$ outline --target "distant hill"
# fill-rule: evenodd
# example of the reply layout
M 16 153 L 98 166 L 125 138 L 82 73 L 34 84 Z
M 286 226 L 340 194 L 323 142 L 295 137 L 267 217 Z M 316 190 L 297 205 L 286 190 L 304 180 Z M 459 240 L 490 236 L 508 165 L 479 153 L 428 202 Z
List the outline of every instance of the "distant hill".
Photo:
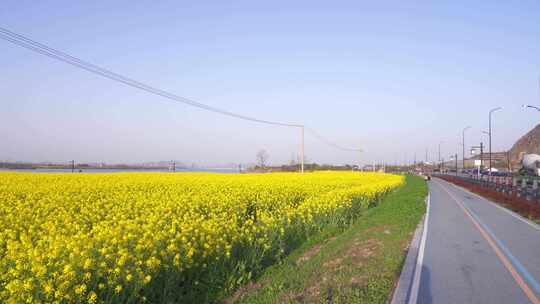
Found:
M 527 154 L 531 153 L 540 154 L 540 124 L 539 124 L 523 136 L 514 144 L 510 150 L 510 159 L 513 167 L 518 166 L 521 160 L 521 154 L 523 153 Z

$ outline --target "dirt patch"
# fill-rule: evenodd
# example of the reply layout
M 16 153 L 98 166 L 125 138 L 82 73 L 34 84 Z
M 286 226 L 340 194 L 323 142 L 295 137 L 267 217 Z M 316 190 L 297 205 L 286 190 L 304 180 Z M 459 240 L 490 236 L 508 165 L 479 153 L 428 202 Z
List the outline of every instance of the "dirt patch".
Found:
M 383 226 L 378 226 L 371 228 L 366 231 L 368 233 L 383 234 L 391 235 L 393 232 L 394 227 L 391 225 L 381 225 Z
M 353 242 L 353 246 L 347 249 L 344 255 L 335 258 L 331 260 L 324 263 L 323 266 L 330 269 L 328 271 L 338 271 L 344 268 L 343 262 L 345 258 L 346 259 L 351 262 L 354 267 L 359 267 L 363 266 L 366 259 L 374 256 L 378 248 L 382 246 L 382 241 L 375 239 L 362 240 L 358 239 Z
M 316 245 L 314 246 L 308 250 L 296 260 L 296 264 L 299 265 L 300 265 L 307 261 L 312 257 L 318 253 L 319 253 L 322 247 L 322 245 Z
M 262 288 L 264 286 L 262 285 L 263 284 L 250 282 L 250 283 L 246 285 L 241 287 L 229 298 L 224 301 L 223 304 L 233 304 L 240 300 L 243 296 L 255 290 Z
M 301 256 L 296 260 L 296 265 L 300 265 L 307 261 L 312 257 L 318 253 L 324 245 L 332 241 L 336 240 L 336 235 L 325 240 L 320 244 L 314 246 L 308 250 Z
M 311 298 L 320 296 L 321 292 L 321 288 L 320 284 L 317 284 L 314 286 L 309 287 L 306 291 L 308 296 L 311 297 Z
M 359 288 L 364 285 L 365 282 L 367 278 L 365 275 L 361 275 L 359 276 L 355 276 L 350 279 L 350 284 L 351 288 Z
M 352 247 L 347 250 L 345 256 L 364 259 L 373 256 L 375 252 L 378 248 L 382 246 L 382 241 L 375 239 L 369 239 L 364 241 L 360 240 L 356 240 L 354 243 L 355 246 Z
M 336 268 L 336 266 L 340 265 L 342 263 L 343 259 L 344 258 L 339 257 L 332 260 L 328 261 L 323 264 L 324 267 L 332 268 Z
M 297 301 L 303 303 L 317 303 L 322 301 L 326 303 L 328 299 L 325 300 L 325 295 L 332 297 L 332 290 L 340 290 L 344 288 L 361 288 L 365 285 L 368 278 L 365 274 L 358 274 L 360 269 L 366 265 L 369 259 L 377 255 L 383 247 L 383 241 L 373 238 L 368 239 L 355 239 L 350 242 L 344 253 L 340 254 L 329 260 L 323 263 L 323 268 L 321 271 L 321 276 L 303 291 L 293 294 L 289 294 L 285 296 L 284 302 Z M 389 228 L 383 228 L 379 231 L 383 233 Z

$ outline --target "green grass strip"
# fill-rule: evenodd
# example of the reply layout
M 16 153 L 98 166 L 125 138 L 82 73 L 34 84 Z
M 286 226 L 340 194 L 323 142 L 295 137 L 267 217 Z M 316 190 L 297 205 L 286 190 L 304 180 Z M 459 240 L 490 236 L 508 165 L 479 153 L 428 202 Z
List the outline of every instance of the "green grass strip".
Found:
M 425 212 L 424 200 L 427 194 L 427 185 L 421 178 L 414 176 L 407 176 L 405 184 L 387 195 L 379 205 L 366 211 L 353 225 L 344 231 L 333 228 L 327 229 L 313 237 L 301 247 L 295 250 L 279 264 L 270 267 L 256 281 L 246 285 L 225 301 L 225 303 L 374 303 L 386 303 L 399 276 L 406 254 L 406 249 L 419 222 Z

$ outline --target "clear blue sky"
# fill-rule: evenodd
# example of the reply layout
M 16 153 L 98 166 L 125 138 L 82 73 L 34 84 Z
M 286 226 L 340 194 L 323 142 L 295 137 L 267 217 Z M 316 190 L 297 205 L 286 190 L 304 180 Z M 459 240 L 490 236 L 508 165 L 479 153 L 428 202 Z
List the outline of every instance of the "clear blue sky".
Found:
M 258 1 L 6 1 L 2 2 L 0 25 L 99 65 L 144 82 L 216 107 L 263 119 L 302 123 L 310 126 L 331 140 L 345 146 L 364 148 L 363 161 L 401 161 L 414 155 L 422 159 L 428 146 L 433 160 L 440 139 L 444 156 L 457 152 L 463 126 L 474 126 L 467 133 L 467 145 L 488 140 L 480 132 L 487 129 L 489 108 L 499 106 L 505 109 L 493 115 L 493 146 L 495 150 L 507 149 L 523 134 L 540 121 L 540 113 L 519 108 L 522 103 L 539 104 L 540 50 L 540 1 L 444 1 L 379 1 L 377 5 L 370 1 L 273 1 L 265 3 Z M 204 163 L 253 162 L 258 149 L 267 149 L 273 163 L 287 162 L 299 149 L 299 133 L 295 129 L 262 125 L 222 116 L 179 104 L 121 85 L 0 40 L 0 159 L 44 161 L 137 161 L 174 159 Z M 306 135 L 306 154 L 311 161 L 334 163 L 358 162 L 359 155 L 335 150 Z

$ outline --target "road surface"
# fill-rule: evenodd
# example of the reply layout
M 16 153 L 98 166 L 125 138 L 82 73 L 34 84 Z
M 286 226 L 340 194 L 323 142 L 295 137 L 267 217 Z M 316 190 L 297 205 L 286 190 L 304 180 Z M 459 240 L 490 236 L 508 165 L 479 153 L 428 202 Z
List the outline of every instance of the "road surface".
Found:
M 540 227 L 489 201 L 435 177 L 429 184 L 430 199 L 424 243 L 423 254 L 419 254 L 419 264 L 421 268 L 418 277 L 417 291 L 412 291 L 418 303 L 529 303 L 540 304 L 540 232 Z

